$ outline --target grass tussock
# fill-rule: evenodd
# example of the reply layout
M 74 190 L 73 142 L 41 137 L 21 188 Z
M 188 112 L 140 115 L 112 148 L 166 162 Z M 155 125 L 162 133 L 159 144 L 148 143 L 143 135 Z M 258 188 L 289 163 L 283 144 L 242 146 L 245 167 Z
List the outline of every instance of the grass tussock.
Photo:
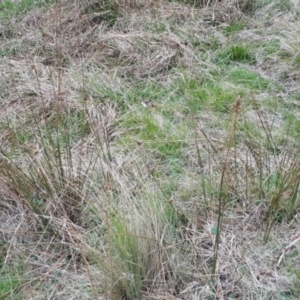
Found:
M 22 1 L 15 5 L 7 1 L 0 6 L 1 69 L 0 90 L 0 299 L 272 299 L 299 299 L 299 151 L 298 59 L 298 8 L 295 2 L 238 1 L 69 1 L 53 2 L 49 1 L 33 3 Z

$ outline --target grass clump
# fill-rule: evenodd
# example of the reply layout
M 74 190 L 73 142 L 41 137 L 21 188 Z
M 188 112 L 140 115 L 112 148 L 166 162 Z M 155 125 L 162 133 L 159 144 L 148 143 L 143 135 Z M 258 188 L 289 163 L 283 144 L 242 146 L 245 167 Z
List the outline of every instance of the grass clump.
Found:
M 115 296 L 126 297 L 132 299 L 137 299 L 141 297 L 141 290 L 147 286 L 147 282 L 156 281 L 158 285 L 160 281 L 164 281 L 166 277 L 173 278 L 176 282 L 176 277 L 173 270 L 172 261 L 168 262 L 173 248 L 167 249 L 167 244 L 161 244 L 159 237 L 160 232 L 158 226 L 171 222 L 168 220 L 160 219 L 160 217 L 165 218 L 164 204 L 158 202 L 149 204 L 155 206 L 148 206 L 149 212 L 154 219 L 153 223 L 146 225 L 149 226 L 147 232 L 136 231 L 139 225 L 137 223 L 141 222 L 141 215 L 137 216 L 133 223 L 126 220 L 122 220 L 122 216 L 116 216 L 111 219 L 111 231 L 112 229 L 111 241 L 113 249 L 112 258 L 114 274 L 111 275 L 114 282 L 113 289 Z M 171 232 L 167 232 L 164 238 L 165 242 L 169 241 L 170 245 L 172 244 L 172 238 L 174 238 L 175 232 Z M 139 214 L 143 214 L 140 209 Z M 158 214 L 156 218 L 154 214 Z
M 249 47 L 248 47 L 244 45 L 233 45 L 235 46 L 231 46 L 227 49 L 226 50 L 219 53 L 218 58 L 220 61 L 227 64 L 231 62 L 236 62 L 249 63 L 251 64 L 255 62 L 255 59 L 253 55 L 249 50 Z

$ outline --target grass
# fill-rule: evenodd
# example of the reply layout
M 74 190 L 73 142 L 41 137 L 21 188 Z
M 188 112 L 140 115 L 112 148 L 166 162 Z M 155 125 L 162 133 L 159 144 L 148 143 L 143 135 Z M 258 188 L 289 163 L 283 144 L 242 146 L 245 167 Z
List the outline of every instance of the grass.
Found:
M 0 299 L 12 299 L 16 300 L 21 298 L 18 294 L 18 290 L 22 285 L 24 280 L 23 277 L 23 273 L 22 266 L 15 267 L 11 266 L 10 267 L 6 266 L 1 266 L 0 272 L 1 276 L 0 291 Z
M 279 263 L 278 258 L 299 235 L 299 122 L 298 99 L 299 48 L 297 8 L 294 4 L 265 1 L 238 1 L 237 6 L 179 1 L 106 1 L 99 3 L 88 0 L 77 2 L 67 0 L 59 3 L 34 1 L 2 2 L 0 12 L 1 35 L 0 120 L 0 277 L 0 299 L 299 299 L 299 243 L 295 243 Z
M 253 63 L 255 60 L 254 56 L 251 53 L 246 45 L 232 45 L 234 46 L 230 46 L 227 50 L 223 51 L 218 55 L 218 59 L 222 62 L 224 63 L 235 62 L 244 62 Z
M 5 0 L 0 5 L 0 19 L 8 19 L 16 16 L 23 15 L 29 12 L 34 9 L 41 7 L 44 7 L 50 4 L 56 2 L 52 0 L 23 0 L 19 1 Z
M 228 25 L 225 29 L 225 31 L 224 29 L 226 35 L 231 35 L 236 33 L 244 29 L 245 25 L 243 22 L 238 21 Z
M 229 71 L 228 77 L 228 81 L 234 83 L 238 86 L 242 86 L 244 89 L 248 89 L 254 92 L 255 91 L 265 91 L 272 87 L 272 82 L 263 78 L 258 74 L 249 70 L 243 68 L 237 67 L 239 68 L 233 68 L 233 69 Z

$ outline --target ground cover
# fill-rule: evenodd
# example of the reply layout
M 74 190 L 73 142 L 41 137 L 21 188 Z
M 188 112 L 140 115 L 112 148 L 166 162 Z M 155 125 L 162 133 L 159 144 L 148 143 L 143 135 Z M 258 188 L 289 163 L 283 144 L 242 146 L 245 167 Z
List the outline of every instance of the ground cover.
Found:
M 299 152 L 300 116 L 299 112 L 300 54 L 300 4 L 296 1 L 132 1 L 50 1 L 6 1 L 0 3 L 0 54 L 1 58 L 0 97 L 0 278 L 0 299 L 271 299 L 300 299 L 299 248 L 299 191 L 300 169 Z

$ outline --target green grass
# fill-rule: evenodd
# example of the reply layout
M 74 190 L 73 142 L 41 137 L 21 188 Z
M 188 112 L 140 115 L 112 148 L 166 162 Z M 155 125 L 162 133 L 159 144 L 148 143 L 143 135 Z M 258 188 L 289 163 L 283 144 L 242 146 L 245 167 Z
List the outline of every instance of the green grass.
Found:
M 19 54 L 22 53 L 22 47 L 19 45 L 9 45 L 5 46 L 2 46 L 0 49 L 0 57 L 10 56 L 14 56 Z
M 265 91 L 272 88 L 272 82 L 263 78 L 258 74 L 254 72 L 244 68 L 240 67 L 230 69 L 226 78 L 228 81 L 232 83 L 245 89 L 250 89 L 253 91 Z
M 264 55 L 268 57 L 269 56 L 274 54 L 276 55 L 280 50 L 280 40 L 278 39 L 273 40 L 262 44 L 258 44 L 257 47 L 262 47 L 263 49 Z
M 226 64 L 233 62 L 251 63 L 249 64 L 251 64 L 255 62 L 255 57 L 249 49 L 249 46 L 243 45 L 232 45 L 234 46 L 230 46 L 224 51 L 219 52 L 217 59 Z
M 235 22 L 234 22 L 226 27 L 225 27 L 224 31 L 227 36 L 228 34 L 228 36 L 236 33 L 244 29 L 245 28 L 245 24 L 243 22 L 239 21 Z
M 18 288 L 23 282 L 22 268 L 17 268 L 5 266 L 0 268 L 0 274 L 1 278 L 0 285 L 0 299 L 4 299 L 17 300 L 23 299 L 18 295 Z
M 29 12 L 34 9 L 42 7 L 48 6 L 53 3 L 55 3 L 55 0 L 24 0 L 18 1 L 4 0 L 0 5 L 0 20 L 3 19 L 8 19 L 17 16 L 23 15 Z
M 244 94 L 242 90 L 235 90 L 230 87 L 222 87 L 221 82 L 216 81 L 206 80 L 200 79 L 188 79 L 179 82 L 178 86 L 179 88 L 178 93 L 183 96 L 184 101 L 184 105 L 188 108 L 191 113 L 196 113 L 209 108 L 216 112 L 229 112 L 231 106 L 234 102 L 236 94 L 240 93 Z
M 291 0 L 277 0 L 276 2 L 275 0 L 275 4 L 278 8 L 288 11 L 292 11 L 293 7 L 293 4 Z
M 143 278 L 146 274 L 147 262 L 141 255 L 138 242 L 139 236 L 134 236 L 127 227 L 126 221 L 122 220 L 122 216 L 118 216 L 112 220 L 113 231 L 112 243 L 116 258 L 119 260 L 120 265 L 115 267 L 120 268 L 124 273 L 129 275 L 128 279 L 126 278 L 117 282 L 118 279 L 116 277 L 117 286 L 113 288 L 116 289 L 118 294 L 122 297 L 128 297 L 131 299 L 138 299 L 142 285 Z

